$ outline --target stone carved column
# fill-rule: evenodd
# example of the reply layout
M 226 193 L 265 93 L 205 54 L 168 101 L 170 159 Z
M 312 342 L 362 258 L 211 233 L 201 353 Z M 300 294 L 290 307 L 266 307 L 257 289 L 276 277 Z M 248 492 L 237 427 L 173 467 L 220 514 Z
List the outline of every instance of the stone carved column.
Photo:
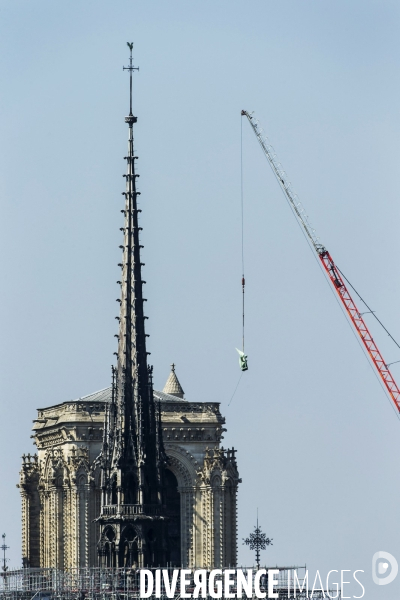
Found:
M 26 491 L 21 489 L 22 513 L 22 553 L 24 566 L 29 566 L 30 549 L 29 544 L 29 531 L 30 527 L 29 520 L 29 499 L 28 495 Z
M 39 567 L 40 563 L 40 509 L 39 486 L 39 465 L 37 456 L 28 454 L 22 456 L 22 467 L 20 473 L 20 480 L 18 486 L 20 490 L 22 505 L 22 540 L 23 566 Z
M 193 538 L 192 534 L 193 528 L 193 505 L 194 487 L 186 488 L 177 487 L 180 494 L 181 519 L 180 523 L 181 539 L 181 558 L 182 564 L 185 568 L 193 566 Z
M 221 448 L 216 448 L 212 450 L 206 449 L 203 467 L 197 474 L 201 483 L 202 501 L 202 513 L 204 537 L 203 544 L 203 566 L 207 568 L 236 566 L 236 490 L 240 481 L 237 470 L 234 450 L 225 450 Z M 231 515 L 235 515 L 234 520 Z

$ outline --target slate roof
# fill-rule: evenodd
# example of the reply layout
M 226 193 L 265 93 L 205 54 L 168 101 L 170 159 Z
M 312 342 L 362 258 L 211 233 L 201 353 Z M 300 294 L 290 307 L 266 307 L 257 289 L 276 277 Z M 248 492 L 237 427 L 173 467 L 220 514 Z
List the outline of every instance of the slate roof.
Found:
M 76 402 L 80 401 L 93 403 L 100 402 L 107 402 L 111 401 L 111 386 L 88 395 L 77 399 L 72 402 Z M 154 390 L 154 396 L 156 400 L 174 402 L 181 401 L 181 398 L 178 399 L 177 397 L 161 391 Z
M 154 390 L 154 396 L 155 400 L 159 400 L 162 402 L 166 401 L 171 402 L 177 402 L 181 403 L 182 401 L 187 402 L 187 400 L 167 393 Z
M 54 408 L 58 406 L 67 405 L 71 403 L 93 403 L 93 404 L 111 402 L 111 386 L 108 387 L 100 390 L 85 396 L 77 398 L 72 400 L 61 402 L 57 404 L 36 409 L 39 411 L 47 411 Z M 163 392 L 154 390 L 154 398 L 156 401 L 167 402 L 187 402 L 186 400 L 180 397 Z
M 78 401 L 91 402 L 109 402 L 111 399 L 111 386 L 108 387 L 103 389 L 95 392 L 91 394 L 81 397 L 75 400 L 72 401 L 74 402 Z

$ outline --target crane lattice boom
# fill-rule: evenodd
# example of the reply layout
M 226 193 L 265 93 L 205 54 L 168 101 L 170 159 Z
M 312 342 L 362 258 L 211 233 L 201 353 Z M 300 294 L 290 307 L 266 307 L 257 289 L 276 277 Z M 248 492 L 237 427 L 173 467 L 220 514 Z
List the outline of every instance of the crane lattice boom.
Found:
M 314 229 L 311 225 L 302 205 L 293 191 L 290 184 L 273 148 L 269 143 L 259 123 L 253 115 L 243 110 L 241 114 L 247 118 L 266 157 L 278 182 L 289 202 L 300 224 L 304 230 L 319 258 L 335 290 L 371 359 L 399 413 L 400 411 L 400 391 L 391 373 L 369 331 L 367 326 L 349 292 L 340 273 L 327 249 L 321 244 Z

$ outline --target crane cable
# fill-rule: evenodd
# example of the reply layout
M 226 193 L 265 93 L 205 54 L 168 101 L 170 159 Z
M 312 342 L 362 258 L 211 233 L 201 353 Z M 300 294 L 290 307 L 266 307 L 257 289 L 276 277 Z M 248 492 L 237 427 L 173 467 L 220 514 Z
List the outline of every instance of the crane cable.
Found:
M 368 312 L 371 313 L 385 331 L 395 344 L 398 348 L 400 348 L 399 344 L 390 333 L 380 320 L 375 314 L 375 311 L 372 311 L 372 310 L 350 282 L 336 264 L 337 271 L 338 270 L 342 276 L 353 290 L 366 307 L 367 309 L 368 307 Z
M 240 166 L 241 188 L 241 247 L 242 269 L 242 332 L 242 351 L 244 354 L 245 321 L 245 287 L 244 264 L 244 207 L 243 180 L 243 121 L 241 118 L 241 143 Z
M 242 352 L 239 352 L 239 362 L 241 370 L 241 373 L 233 393 L 228 404 L 229 407 L 238 389 L 244 371 L 248 369 L 247 364 L 247 357 L 244 352 L 245 348 L 245 296 L 244 253 L 244 204 L 243 181 L 243 120 L 241 117 L 240 157 L 240 193 L 241 215 L 241 256 L 242 276 L 241 280 L 242 290 Z
M 241 280 L 242 290 L 242 350 L 236 349 L 239 355 L 239 365 L 242 372 L 248 370 L 247 357 L 245 353 L 245 287 L 244 264 L 244 205 L 243 182 L 243 131 L 242 118 L 241 120 L 241 141 L 240 164 L 240 173 L 241 183 L 240 187 L 241 209 L 241 247 L 242 269 L 242 276 Z

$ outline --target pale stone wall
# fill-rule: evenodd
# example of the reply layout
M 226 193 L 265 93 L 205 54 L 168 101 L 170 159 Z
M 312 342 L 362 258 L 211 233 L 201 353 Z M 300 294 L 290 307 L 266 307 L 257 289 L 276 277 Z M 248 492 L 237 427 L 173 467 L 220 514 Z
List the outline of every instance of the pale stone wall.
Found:
M 95 460 L 101 452 L 105 401 L 109 401 L 110 390 L 108 389 L 81 399 L 38 410 L 38 417 L 34 424 L 34 438 L 38 453 L 36 457 L 24 456 L 19 483 L 22 500 L 22 535 L 24 563 L 28 566 L 55 567 L 63 569 L 74 567 L 98 566 L 97 545 L 99 538 L 99 525 L 94 521 L 100 513 L 100 473 Z M 176 477 L 180 499 L 180 525 L 181 561 L 183 566 L 208 568 L 234 566 L 237 560 L 237 519 L 236 496 L 239 481 L 234 451 L 222 449 L 220 445 L 224 430 L 224 420 L 219 411 L 219 404 L 190 402 L 155 391 L 156 400 L 161 400 L 163 437 L 170 469 Z

